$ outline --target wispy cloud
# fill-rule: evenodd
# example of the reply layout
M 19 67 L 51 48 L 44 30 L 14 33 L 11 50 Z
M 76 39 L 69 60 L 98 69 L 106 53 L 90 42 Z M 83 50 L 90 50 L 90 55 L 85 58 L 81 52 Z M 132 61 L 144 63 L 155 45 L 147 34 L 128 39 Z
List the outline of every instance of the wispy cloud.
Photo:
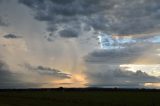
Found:
M 59 79 L 67 79 L 71 78 L 71 75 L 64 72 L 60 71 L 56 69 L 48 68 L 50 67 L 38 66 L 32 66 L 28 64 L 25 65 L 25 66 L 28 70 L 39 74 L 43 76 L 48 76 L 53 77 Z

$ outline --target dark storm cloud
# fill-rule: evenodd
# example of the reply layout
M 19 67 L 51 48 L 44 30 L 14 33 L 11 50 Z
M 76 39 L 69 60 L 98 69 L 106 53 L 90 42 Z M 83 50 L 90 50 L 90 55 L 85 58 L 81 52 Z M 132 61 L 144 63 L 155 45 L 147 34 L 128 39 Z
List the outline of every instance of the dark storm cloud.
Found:
M 52 32 L 55 31 L 60 31 L 58 30 L 61 26 L 64 30 L 68 30 L 68 32 L 72 32 L 71 28 L 72 29 L 75 29 L 79 31 L 80 34 L 81 30 L 86 30 L 86 26 L 89 31 L 92 27 L 95 31 L 101 31 L 106 32 L 110 34 L 137 34 L 142 33 L 155 29 L 159 29 L 160 27 L 160 23 L 159 19 L 160 15 L 160 8 L 159 1 L 157 0 L 19 0 L 19 2 L 31 8 L 35 13 L 35 14 L 34 18 L 40 21 L 45 21 L 48 25 L 48 30 Z M 77 25 L 78 27 L 76 28 L 73 26 Z M 73 34 L 71 34 L 70 37 L 75 37 L 75 36 L 71 36 Z M 70 29 L 67 28 L 69 27 Z
M 32 71 L 37 73 L 43 76 L 48 75 L 46 76 L 50 76 L 56 78 L 60 78 L 64 79 L 67 78 L 71 78 L 71 75 L 63 72 L 56 69 L 51 68 L 42 66 L 32 66 L 27 64 L 27 65 L 24 66 L 30 70 L 32 70 Z
M 61 37 L 68 38 L 78 37 L 78 33 L 75 31 L 66 29 L 59 32 L 59 33 Z
M 9 68 L 4 62 L 0 61 L 0 89 L 5 89 L 5 88 L 9 89 L 14 88 L 22 88 L 37 87 L 41 85 L 41 84 L 37 83 L 33 84 L 35 83 L 29 83 L 21 81 L 19 78 L 20 76 L 22 76 L 17 73 L 13 73 Z
M 99 16 L 95 15 L 95 19 L 93 14 L 98 14 L 103 11 L 107 8 L 108 8 L 113 4 L 109 2 L 104 5 L 104 1 L 103 0 L 99 1 L 95 0 L 80 0 L 82 1 L 76 0 L 65 0 L 67 1 L 61 0 L 62 1 L 56 0 L 38 0 L 34 1 L 28 0 L 19 0 L 20 2 L 31 8 L 35 11 L 35 19 L 42 21 L 46 21 L 48 24 L 48 30 L 51 31 L 58 31 L 56 30 L 60 27 L 63 27 L 63 31 L 64 29 L 65 31 L 69 37 L 77 37 L 79 34 L 73 33 L 73 29 L 75 29 L 79 31 L 78 33 L 83 29 L 81 25 L 84 23 L 87 27 L 92 27 L 92 26 L 99 29 L 104 29 L 103 27 L 106 25 L 100 23 L 101 16 Z M 105 18 L 102 19 L 105 21 Z M 60 30 L 60 34 L 61 36 L 61 32 Z M 66 36 L 62 36 L 62 37 L 66 37 Z M 70 33 L 71 35 L 68 35 Z M 86 28 L 89 29 L 91 28 Z M 92 14 L 93 16 L 91 16 Z M 103 18 L 103 15 L 102 16 Z M 74 34 L 74 36 L 73 35 Z
M 94 72 L 90 71 L 87 72 L 87 75 L 90 81 L 90 84 L 89 82 L 88 86 L 105 87 L 131 87 L 129 88 L 138 87 L 144 87 L 145 82 L 146 83 L 150 83 L 159 82 L 160 80 L 158 77 L 154 77 L 149 75 L 146 73 L 139 70 L 135 72 L 128 71 L 124 71 L 120 69 L 117 68 L 117 69 L 102 70 Z
M 19 38 L 21 37 L 14 34 L 10 34 L 12 33 L 8 34 L 7 34 L 3 36 L 4 38 L 9 39 L 14 39 Z
M 39 74 L 40 75 L 42 76 L 40 78 L 36 78 L 36 82 L 34 79 L 35 76 L 33 74 L 32 76 L 26 71 L 25 70 L 25 74 L 18 72 L 19 73 L 14 72 L 11 70 L 10 69 L 8 65 L 1 61 L 0 62 L 0 89 L 5 89 L 5 88 L 9 89 L 18 88 L 38 88 L 42 86 L 43 85 L 47 85 L 49 84 L 46 80 L 44 76 L 50 76 L 56 79 L 67 79 L 71 78 L 71 75 L 58 70 L 45 67 L 41 66 L 34 67 L 27 65 L 26 67 L 34 72 Z M 33 81 L 28 81 L 28 79 L 33 79 Z
M 5 80 L 8 80 L 7 75 L 11 76 L 10 75 L 10 73 L 7 68 L 8 68 L 6 64 L 4 64 L 1 60 L 0 63 L 0 74 L 1 78 L 0 76 L 0 81 L 2 84 L 4 80 L 5 83 Z M 9 79 L 10 79 L 10 78 L 9 77 Z
M 135 51 L 137 52 L 126 51 L 120 50 L 116 50 L 116 53 L 115 50 L 107 51 L 109 50 L 96 50 L 98 51 L 94 51 L 89 54 L 86 56 L 85 55 L 85 60 L 86 62 L 95 63 L 102 63 L 100 62 L 105 63 L 111 63 L 111 64 L 115 63 L 120 64 L 120 63 L 122 64 L 127 63 L 131 63 L 135 57 L 136 57 L 142 54 L 143 53 L 141 50 L 142 53 Z
M 131 63 L 136 59 L 142 56 L 143 58 L 143 55 L 148 55 L 144 57 L 146 58 L 144 59 L 154 60 L 151 62 L 156 64 L 160 62 L 159 60 L 160 58 L 158 55 L 156 55 L 158 52 L 156 50 L 157 47 L 154 48 L 153 44 L 150 43 L 146 44 L 140 43 L 135 44 L 137 45 L 129 45 L 127 48 L 127 44 L 125 48 L 121 49 L 110 49 L 112 50 L 100 49 L 96 50 L 90 53 L 84 57 L 85 61 L 89 63 L 98 63 L 115 64 L 127 64 Z

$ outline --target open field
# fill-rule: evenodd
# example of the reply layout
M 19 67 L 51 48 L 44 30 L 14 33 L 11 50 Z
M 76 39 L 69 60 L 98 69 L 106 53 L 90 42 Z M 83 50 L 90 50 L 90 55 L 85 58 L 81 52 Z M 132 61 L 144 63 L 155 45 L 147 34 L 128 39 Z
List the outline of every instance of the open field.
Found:
M 11 91 L 2 91 L 4 90 L 0 91 L 0 106 L 160 106 L 160 91 L 147 91 L 139 90 L 135 91 L 129 90 L 103 90 L 91 90 L 93 91 L 85 90 L 67 90 L 69 91 L 63 90 L 33 90 Z

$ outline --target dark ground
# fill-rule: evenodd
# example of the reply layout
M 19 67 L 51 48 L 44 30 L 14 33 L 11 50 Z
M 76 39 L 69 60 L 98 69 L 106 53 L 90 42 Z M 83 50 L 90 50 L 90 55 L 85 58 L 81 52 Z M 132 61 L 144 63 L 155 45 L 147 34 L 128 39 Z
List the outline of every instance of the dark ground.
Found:
M 0 106 L 160 106 L 160 90 L 129 90 L 125 89 L 121 90 L 117 89 L 65 89 L 62 88 L 58 89 L 41 89 L 17 90 L 0 90 Z

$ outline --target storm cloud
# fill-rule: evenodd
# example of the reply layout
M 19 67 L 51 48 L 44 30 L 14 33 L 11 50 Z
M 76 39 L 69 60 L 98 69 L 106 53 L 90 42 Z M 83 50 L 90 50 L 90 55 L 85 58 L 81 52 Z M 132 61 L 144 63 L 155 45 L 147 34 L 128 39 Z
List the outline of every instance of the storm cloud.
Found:
M 157 77 L 151 76 L 146 73 L 141 71 L 142 70 L 138 70 L 135 72 L 128 71 L 117 68 L 113 69 L 108 69 L 106 68 L 105 70 L 101 70 L 101 68 L 99 71 L 93 72 L 91 72 L 95 70 L 88 71 L 87 73 L 89 80 L 90 78 L 90 84 L 89 82 L 88 86 L 97 87 L 117 87 L 124 88 L 122 87 L 127 88 L 137 88 L 144 87 L 145 83 L 155 83 L 160 81 L 160 79 Z
M 160 64 L 160 40 L 159 33 L 160 23 L 159 19 L 160 13 L 160 9 L 159 0 L 3 0 L 4 2 L 0 4 L 0 58 L 3 62 L 0 65 L 0 88 L 37 87 L 77 87 L 91 86 L 102 87 L 145 87 L 145 83 L 155 84 L 157 88 L 159 88 Z M 105 47 L 102 47 L 102 38 L 106 36 Z M 8 27 L 3 27 L 7 25 L 6 22 L 10 23 Z
M 41 84 L 37 82 L 38 83 L 33 83 L 22 81 L 21 77 L 20 79 L 21 75 L 22 74 L 12 72 L 7 64 L 6 64 L 2 61 L 0 61 L 0 89 L 4 89 L 8 88 L 6 89 L 17 88 L 26 88 L 35 87 L 39 87 Z
M 148 83 L 158 83 L 160 80 L 160 78 L 159 77 L 150 75 L 149 72 L 152 69 L 146 69 L 145 71 L 137 70 L 133 70 L 131 71 L 124 68 L 124 69 L 120 67 L 120 65 L 125 64 L 142 64 L 146 65 L 151 64 L 159 64 L 160 62 L 160 58 L 157 54 L 157 48 L 160 47 L 156 45 L 151 43 L 134 43 L 136 44 L 129 45 L 125 45 L 125 48 L 119 49 L 98 49 L 91 52 L 87 55 L 84 58 L 87 68 L 86 74 L 89 80 L 88 86 L 99 87 L 114 87 L 131 88 L 135 88 L 146 87 L 145 84 Z M 160 70 L 157 68 L 156 72 L 158 72 Z
M 79 34 L 75 31 L 66 29 L 67 30 L 63 30 L 59 32 L 60 36 L 66 38 L 70 38 L 79 36 L 77 35 Z
M 19 0 L 19 2 L 25 5 L 33 10 L 35 14 L 34 15 L 35 19 L 39 20 L 40 21 L 44 21 L 47 23 L 48 27 L 47 29 L 52 32 L 56 31 L 60 33 L 61 37 L 76 37 L 80 35 L 81 31 L 85 31 L 86 27 L 88 30 L 92 29 L 97 32 L 99 31 L 106 32 L 110 34 L 121 34 L 119 35 L 128 34 L 139 34 L 147 32 L 154 30 L 158 30 L 160 27 L 159 17 L 160 15 L 160 11 L 159 1 L 157 0 L 103 0 L 60 0 L 62 1 L 56 0 Z M 63 29 L 67 34 L 62 33 L 59 29 Z M 74 30 L 78 31 L 79 34 L 75 33 L 76 32 L 73 33 Z
M 28 65 L 24 67 L 29 67 L 27 68 L 31 71 L 19 72 L 14 72 L 14 70 L 11 70 L 9 66 L 3 62 L 1 60 L 0 62 L 0 89 L 4 89 L 8 88 L 6 89 L 15 88 L 37 88 L 41 87 L 45 85 L 46 86 L 51 86 L 51 83 L 47 81 L 46 82 L 47 77 L 54 78 L 51 80 L 69 79 L 71 78 L 71 75 L 67 74 L 55 69 L 48 68 L 41 66 L 33 67 L 32 65 L 32 67 Z M 55 85 L 53 86 L 57 86 L 56 84 L 52 83 L 53 84 Z M 38 75 L 40 76 L 37 76 Z
M 84 59 L 86 62 L 93 63 L 97 63 L 114 64 L 127 64 L 131 63 L 138 58 L 141 58 L 141 56 L 143 61 L 143 54 L 144 55 L 148 55 L 144 57 L 144 58 L 150 60 L 154 60 L 151 62 L 156 64 L 160 63 L 159 58 L 160 60 L 160 58 L 157 54 L 156 56 L 157 51 L 155 49 L 154 51 L 154 46 L 151 44 L 146 44 L 148 45 L 141 43 L 140 44 L 132 45 L 131 45 L 127 47 L 126 45 L 126 48 L 113 50 L 98 49 L 93 51 L 84 57 Z

